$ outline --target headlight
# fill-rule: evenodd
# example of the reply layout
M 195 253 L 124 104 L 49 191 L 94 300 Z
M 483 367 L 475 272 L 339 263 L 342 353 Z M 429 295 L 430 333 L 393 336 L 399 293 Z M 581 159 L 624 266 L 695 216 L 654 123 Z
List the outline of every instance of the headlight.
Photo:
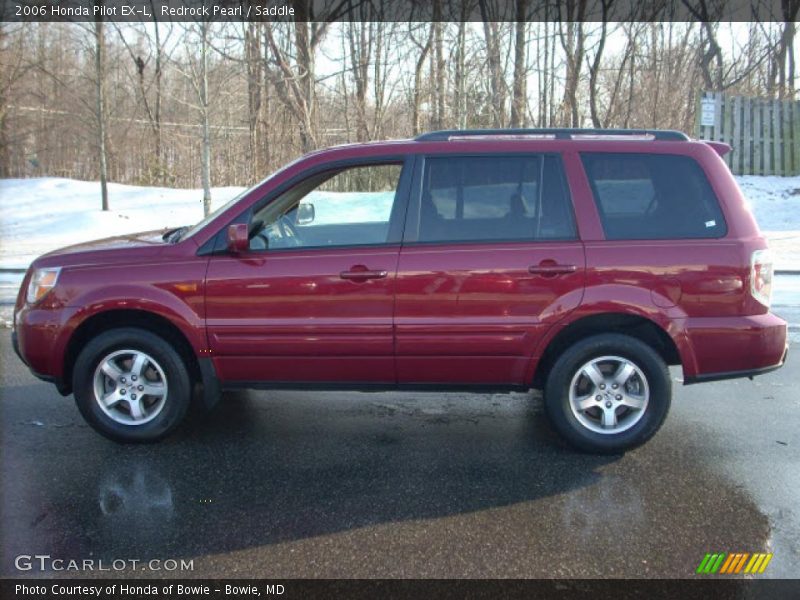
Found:
M 41 268 L 35 270 L 30 280 L 27 291 L 26 300 L 28 304 L 34 304 L 38 302 L 48 294 L 56 285 L 61 269 L 62 268 Z

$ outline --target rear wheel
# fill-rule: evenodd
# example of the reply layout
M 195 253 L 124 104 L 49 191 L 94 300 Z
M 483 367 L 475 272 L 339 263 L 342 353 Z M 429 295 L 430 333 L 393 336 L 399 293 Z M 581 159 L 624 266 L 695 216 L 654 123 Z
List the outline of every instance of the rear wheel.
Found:
M 191 384 L 186 365 L 176 350 L 164 339 L 148 331 L 135 328 L 124 328 L 105 332 L 87 344 L 77 358 L 73 373 L 74 394 L 79 410 L 90 425 L 101 434 L 116 441 L 129 442 L 141 442 L 154 441 L 167 435 L 183 420 L 190 402 Z
M 671 383 L 667 366 L 657 352 L 640 340 L 620 334 L 601 334 L 579 341 L 567 349 L 556 361 L 548 376 L 545 388 L 545 404 L 547 413 L 555 428 L 573 445 L 581 450 L 598 453 L 616 453 L 638 446 L 652 437 L 661 426 L 668 412 L 671 400 Z

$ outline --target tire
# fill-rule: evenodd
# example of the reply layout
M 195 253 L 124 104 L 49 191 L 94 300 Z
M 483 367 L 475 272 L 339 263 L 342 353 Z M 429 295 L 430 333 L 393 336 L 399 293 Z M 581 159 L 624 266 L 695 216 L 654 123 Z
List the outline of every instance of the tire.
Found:
M 573 446 L 582 451 L 599 454 L 611 454 L 620 453 L 643 444 L 657 432 L 666 418 L 671 402 L 671 382 L 667 366 L 659 354 L 651 347 L 638 339 L 619 334 L 602 334 L 589 337 L 570 346 L 558 357 L 547 377 L 544 394 L 546 412 L 555 429 Z
M 76 403 L 84 419 L 101 435 L 118 442 L 152 442 L 167 436 L 183 421 L 190 403 L 192 386 L 186 365 L 174 347 L 164 339 L 148 331 L 136 328 L 120 328 L 105 332 L 90 341 L 79 354 L 73 370 L 73 386 Z

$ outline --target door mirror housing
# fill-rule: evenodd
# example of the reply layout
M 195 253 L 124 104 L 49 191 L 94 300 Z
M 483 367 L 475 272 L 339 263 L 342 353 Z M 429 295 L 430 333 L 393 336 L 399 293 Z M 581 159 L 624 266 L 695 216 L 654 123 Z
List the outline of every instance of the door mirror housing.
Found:
M 302 203 L 298 205 L 296 221 L 296 225 L 305 225 L 309 224 L 313 222 L 315 218 L 315 208 L 313 203 Z
M 227 233 L 227 248 L 230 253 L 235 254 L 240 254 L 249 250 L 249 229 L 247 223 L 236 223 L 228 226 Z

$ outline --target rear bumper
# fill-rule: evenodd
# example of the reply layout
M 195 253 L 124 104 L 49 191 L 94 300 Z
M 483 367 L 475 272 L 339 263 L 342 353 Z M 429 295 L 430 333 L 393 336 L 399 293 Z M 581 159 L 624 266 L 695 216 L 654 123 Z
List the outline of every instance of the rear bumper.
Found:
M 693 356 L 691 364 L 684 360 L 684 383 L 688 384 L 759 375 L 778 369 L 785 363 L 788 351 L 787 323 L 776 315 L 768 314 L 743 317 L 705 318 L 687 319 L 684 331 Z
M 785 351 L 782 359 L 779 364 L 750 370 L 722 372 L 705 374 L 684 378 L 684 385 L 739 378 L 752 378 L 758 375 L 762 375 L 777 370 L 783 366 L 788 355 L 788 346 Z

